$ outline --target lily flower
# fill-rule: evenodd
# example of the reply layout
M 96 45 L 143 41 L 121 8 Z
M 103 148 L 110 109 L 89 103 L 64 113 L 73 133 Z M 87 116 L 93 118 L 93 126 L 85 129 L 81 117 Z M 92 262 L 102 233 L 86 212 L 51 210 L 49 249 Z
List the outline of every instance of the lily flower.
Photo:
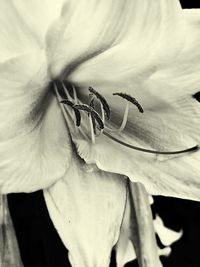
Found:
M 0 22 L 1 28 L 0 45 L 0 194 L 15 192 L 30 192 L 43 189 L 50 216 L 63 242 L 69 251 L 70 261 L 73 267 L 109 266 L 111 251 L 121 237 L 125 248 L 130 239 L 133 243 L 141 266 L 161 266 L 156 252 L 155 239 L 147 192 L 153 195 L 163 195 L 196 200 L 200 199 L 199 132 L 200 107 L 195 97 L 200 85 L 199 18 L 199 11 L 183 11 L 178 1 L 174 0 L 141 1 L 137 0 L 90 0 L 59 0 L 45 1 L 0 0 Z M 131 211 L 126 222 L 124 216 L 129 206 Z M 123 254 L 123 244 L 120 248 L 119 256 Z M 148 225 L 151 230 L 147 231 Z

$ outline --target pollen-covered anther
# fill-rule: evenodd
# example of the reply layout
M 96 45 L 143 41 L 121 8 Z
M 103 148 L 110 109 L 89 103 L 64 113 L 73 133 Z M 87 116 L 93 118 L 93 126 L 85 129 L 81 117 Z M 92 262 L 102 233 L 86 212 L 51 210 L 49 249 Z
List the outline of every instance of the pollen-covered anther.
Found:
M 104 124 L 99 115 L 91 106 L 84 104 L 78 104 L 73 106 L 75 107 L 73 108 L 84 111 L 88 113 L 90 125 L 91 133 L 91 139 L 92 143 L 95 143 L 96 127 L 96 122 L 97 122 L 99 130 L 102 131 L 100 130 L 104 129 Z
M 79 110 L 85 111 L 86 112 L 90 115 L 95 119 L 99 126 L 100 131 L 101 130 L 104 129 L 104 124 L 100 116 L 91 106 L 84 104 L 76 104 L 78 105 L 74 105 L 74 109 L 75 108 Z
M 67 99 L 63 99 L 63 100 L 59 102 L 69 106 L 73 109 L 75 115 L 76 121 L 76 126 L 79 127 L 81 122 L 81 115 L 79 110 L 74 107 L 75 105 L 73 102 Z
M 133 97 L 125 93 L 113 93 L 114 97 L 116 95 L 123 98 L 129 102 L 135 105 L 138 109 L 140 113 L 143 113 L 144 111 L 142 107 L 138 101 Z
M 88 88 L 88 89 L 92 97 L 94 95 L 100 102 L 102 106 L 104 111 L 107 118 L 108 119 L 110 119 L 110 109 L 109 105 L 104 97 L 93 88 L 91 87 Z

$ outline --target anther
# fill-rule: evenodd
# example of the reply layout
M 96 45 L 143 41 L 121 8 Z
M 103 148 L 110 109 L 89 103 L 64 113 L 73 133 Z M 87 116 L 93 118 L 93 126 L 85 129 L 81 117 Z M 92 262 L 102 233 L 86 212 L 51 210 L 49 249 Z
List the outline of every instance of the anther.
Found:
M 75 105 L 73 102 L 67 99 L 63 99 L 63 100 L 59 102 L 65 104 L 69 106 L 73 109 L 76 119 L 76 126 L 78 126 L 79 128 L 81 121 L 81 115 L 79 110 L 74 107 Z
M 85 111 L 94 118 L 97 122 L 99 126 L 100 130 L 104 128 L 104 125 L 102 120 L 98 113 L 90 106 L 85 104 L 81 104 L 83 105 L 74 105 L 74 109 L 75 108 L 79 110 Z
M 64 118 L 67 123 L 67 126 L 71 124 L 70 123 L 69 119 L 73 120 L 73 116 L 71 112 L 67 109 L 65 107 L 61 102 L 63 99 L 63 98 L 60 94 L 58 90 L 57 84 L 54 81 L 50 84 L 52 84 L 54 92 L 55 92 L 58 102 L 60 105 Z M 85 139 L 89 141 L 89 139 L 87 135 L 85 133 L 81 127 L 77 128 L 76 126 L 75 129 L 75 130 L 79 130 L 79 131 Z M 64 97 L 66 97 L 66 92 L 64 92 Z M 63 87 L 63 84 L 62 85 Z M 67 92 L 67 89 L 66 90 Z M 71 100 L 71 97 L 70 98 Z
M 94 89 L 91 87 L 88 88 L 88 89 L 91 94 L 96 96 L 97 98 L 100 102 L 106 115 L 107 119 L 110 119 L 110 108 L 105 98 L 99 93 Z
M 143 113 L 144 111 L 142 107 L 138 101 L 133 97 L 127 94 L 123 93 L 113 93 L 114 97 L 116 95 L 121 97 L 125 99 L 135 105 L 138 109 L 140 113 Z

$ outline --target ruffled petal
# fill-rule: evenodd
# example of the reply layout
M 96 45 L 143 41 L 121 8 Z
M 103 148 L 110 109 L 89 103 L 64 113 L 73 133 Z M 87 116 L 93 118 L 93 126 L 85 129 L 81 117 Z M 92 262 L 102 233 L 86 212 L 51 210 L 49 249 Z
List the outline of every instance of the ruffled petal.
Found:
M 52 186 L 44 191 L 44 195 L 51 218 L 64 244 L 69 251 L 69 258 L 73 267 L 109 267 L 111 251 L 118 239 L 126 202 L 126 179 L 114 174 L 110 174 L 99 170 L 90 165 L 87 165 L 79 159 L 73 158 L 70 168 L 63 178 Z
M 28 192 L 40 189 L 48 186 L 61 177 L 64 173 L 69 163 L 71 155 L 71 147 L 68 135 L 68 131 L 59 107 L 53 93 L 49 88 L 49 79 L 44 51 L 37 50 L 7 61 L 0 66 L 0 174 L 0 193 L 19 192 Z
M 60 14 L 61 10 L 64 0 L 53 0 L 50 2 L 46 0 L 42 1 L 37 0 L 35 1 L 11 0 L 9 1 L 5 0 L 1 0 L 0 5 L 0 27 L 1 31 L 0 42 L 0 63 L 10 58 L 32 50 L 34 48 L 40 47 L 44 47 L 45 35 L 48 29 L 53 22 Z
M 147 0 L 144 0 L 142 5 L 140 0 L 129 0 L 123 1 L 117 0 L 106 0 L 100 1 L 94 0 L 90 1 L 80 0 L 77 1 L 68 1 L 62 11 L 61 16 L 48 32 L 47 39 L 48 57 L 51 64 L 51 70 L 54 76 L 56 76 L 63 72 L 62 77 L 67 79 L 76 83 L 83 83 L 88 79 L 96 81 L 105 80 L 120 81 L 123 73 L 123 80 L 126 81 L 125 74 L 132 72 L 140 72 L 144 67 L 144 62 L 146 68 L 152 68 L 152 62 L 158 61 L 158 55 L 162 58 L 169 58 L 168 49 L 172 47 L 174 54 L 182 39 L 184 28 L 177 30 L 179 23 L 183 23 L 178 19 L 181 11 L 179 1 L 169 0 L 164 1 L 160 0 L 151 2 Z M 179 36 L 173 44 L 169 40 L 178 35 Z M 87 71 L 89 67 L 90 71 Z

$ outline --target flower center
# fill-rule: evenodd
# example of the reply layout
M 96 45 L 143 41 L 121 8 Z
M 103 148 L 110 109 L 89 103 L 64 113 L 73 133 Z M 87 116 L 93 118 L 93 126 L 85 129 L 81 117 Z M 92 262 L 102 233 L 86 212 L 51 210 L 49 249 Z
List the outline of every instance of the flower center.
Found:
M 118 133 L 123 131 L 127 123 L 130 104 L 136 106 L 139 112 L 143 113 L 144 111 L 140 103 L 133 97 L 127 94 L 119 92 L 114 93 L 113 96 L 117 96 L 120 97 L 126 101 L 126 105 L 121 124 L 118 129 L 114 129 L 107 126 L 107 123 L 110 119 L 111 110 L 109 105 L 106 99 L 98 92 L 94 88 L 90 87 L 88 89 L 88 94 L 89 104 L 84 103 L 79 99 L 78 99 L 75 86 L 72 86 L 72 94 L 69 93 L 69 89 L 67 85 L 63 82 L 56 80 L 52 82 L 54 90 L 62 111 L 64 117 L 68 125 L 69 116 L 74 122 L 76 130 L 80 132 L 83 137 L 88 140 L 88 137 L 85 133 L 81 126 L 82 115 L 84 116 L 89 120 L 90 124 L 90 129 L 91 137 L 90 139 L 93 144 L 95 143 L 95 139 L 102 135 L 102 134 L 113 141 L 121 145 L 129 148 L 135 150 L 147 153 L 156 154 L 164 154 L 168 155 L 173 154 L 181 154 L 190 152 L 194 152 L 200 149 L 198 145 L 188 148 L 180 150 L 172 151 L 160 151 L 147 149 L 131 145 L 116 137 L 111 133 Z M 98 101 L 100 105 L 100 113 L 95 108 L 95 102 Z

